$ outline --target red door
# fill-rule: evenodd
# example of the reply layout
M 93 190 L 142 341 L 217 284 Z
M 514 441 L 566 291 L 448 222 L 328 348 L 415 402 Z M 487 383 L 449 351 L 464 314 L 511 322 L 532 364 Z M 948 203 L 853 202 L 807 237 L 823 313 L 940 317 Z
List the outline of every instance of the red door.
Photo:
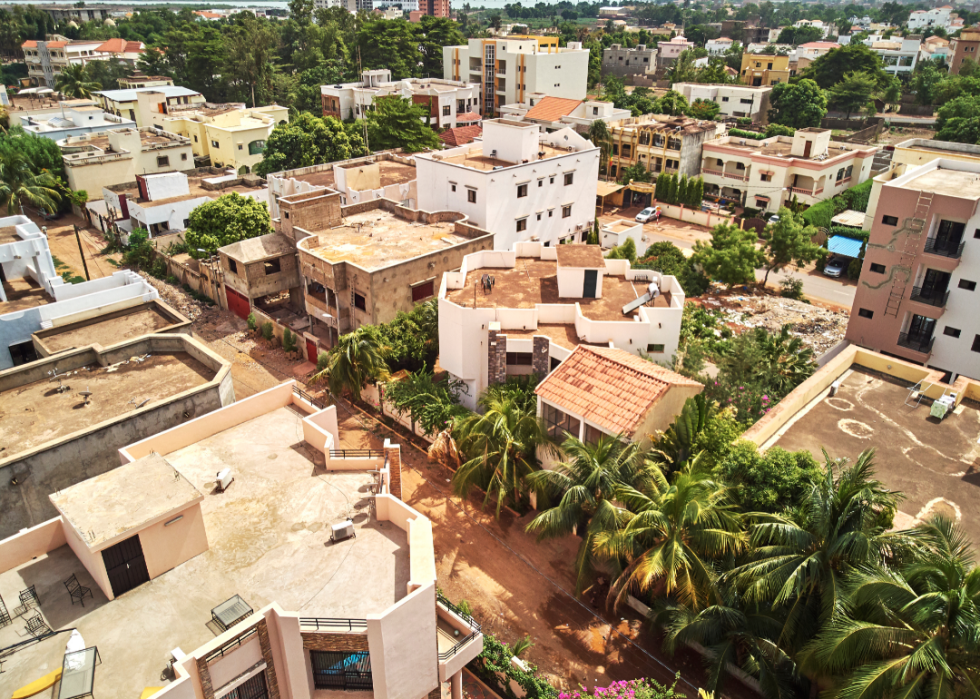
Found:
M 306 344 L 308 359 L 309 362 L 316 364 L 318 356 L 317 351 L 317 347 L 315 343 L 307 338 Z
M 234 313 L 242 319 L 246 319 L 251 312 L 249 299 L 243 295 L 235 291 L 226 285 L 226 296 L 228 303 L 228 308 Z

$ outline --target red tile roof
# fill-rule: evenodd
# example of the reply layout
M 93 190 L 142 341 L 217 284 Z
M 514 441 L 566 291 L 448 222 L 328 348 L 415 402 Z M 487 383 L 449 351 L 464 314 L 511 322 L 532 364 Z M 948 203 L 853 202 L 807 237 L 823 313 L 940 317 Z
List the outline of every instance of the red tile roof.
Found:
M 583 102 L 579 100 L 547 96 L 542 99 L 526 113 L 525 118 L 546 121 L 556 121 L 574 111 Z
M 447 147 L 454 147 L 467 144 L 473 141 L 474 139 L 482 134 L 482 126 L 478 125 L 467 126 L 447 129 L 439 135 L 440 139 L 445 143 Z
M 112 38 L 99 45 L 96 50 L 100 52 L 111 53 L 134 53 L 143 51 L 145 47 L 142 42 L 136 41 L 129 41 L 119 38 Z
M 682 386 L 703 388 L 702 384 L 636 356 L 624 350 L 580 345 L 534 390 L 538 396 L 564 410 L 574 413 L 615 434 L 622 433 L 631 437 L 654 404 L 674 386 Z
M 466 113 L 457 114 L 456 118 L 457 122 L 472 122 L 479 121 L 483 118 L 480 115 L 474 112 L 464 112 Z
M 50 41 L 46 43 L 47 48 L 63 48 L 67 46 L 69 42 L 61 41 Z
M 37 48 L 37 42 L 34 40 L 27 40 L 22 44 L 22 48 Z

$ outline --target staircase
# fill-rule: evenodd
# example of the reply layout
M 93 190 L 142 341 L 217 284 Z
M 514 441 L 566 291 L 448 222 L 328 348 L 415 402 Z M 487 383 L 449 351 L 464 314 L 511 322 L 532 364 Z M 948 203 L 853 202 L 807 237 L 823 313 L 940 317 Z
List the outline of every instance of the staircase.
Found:
M 934 194 L 930 192 L 919 192 L 913 216 L 908 220 L 903 248 L 900 254 L 900 260 L 896 266 L 888 299 L 886 303 L 885 314 L 897 317 L 907 285 L 912 281 L 912 265 L 915 259 L 922 233 L 925 227 L 929 211 L 932 205 Z M 905 270 L 907 274 L 899 274 L 899 270 Z

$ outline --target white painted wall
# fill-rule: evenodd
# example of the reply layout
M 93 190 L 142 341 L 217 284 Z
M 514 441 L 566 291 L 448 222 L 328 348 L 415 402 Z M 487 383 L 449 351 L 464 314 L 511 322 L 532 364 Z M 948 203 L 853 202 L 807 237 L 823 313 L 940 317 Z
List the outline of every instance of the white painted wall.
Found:
M 151 175 L 145 177 L 148 199 L 152 201 L 189 194 L 189 185 L 187 175 L 181 172 L 174 172 Z

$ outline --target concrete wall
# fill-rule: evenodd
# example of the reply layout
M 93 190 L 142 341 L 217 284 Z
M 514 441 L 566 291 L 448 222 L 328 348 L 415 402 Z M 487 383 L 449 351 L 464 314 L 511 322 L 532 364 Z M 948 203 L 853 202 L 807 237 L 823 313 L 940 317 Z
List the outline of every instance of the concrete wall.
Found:
M 157 577 L 195 556 L 207 551 L 209 546 L 200 503 L 196 503 L 182 511 L 172 513 L 163 521 L 157 522 L 139 532 L 140 541 L 150 579 Z M 184 518 L 165 527 L 166 522 L 172 520 L 180 515 Z
M 37 557 L 59 548 L 67 543 L 63 519 L 59 516 L 29 528 L 0 541 L 0 574 L 17 567 Z
M 88 571 L 92 578 L 109 600 L 113 601 L 114 597 L 101 552 L 92 552 L 82 538 L 74 528 L 66 523 L 64 529 L 67 543 L 83 566 Z
M 382 614 L 367 616 L 368 636 L 374 682 L 374 696 L 378 699 L 418 699 L 439 686 L 438 664 L 436 660 L 438 652 L 435 609 L 436 599 L 434 582 L 429 582 L 401 600 Z

